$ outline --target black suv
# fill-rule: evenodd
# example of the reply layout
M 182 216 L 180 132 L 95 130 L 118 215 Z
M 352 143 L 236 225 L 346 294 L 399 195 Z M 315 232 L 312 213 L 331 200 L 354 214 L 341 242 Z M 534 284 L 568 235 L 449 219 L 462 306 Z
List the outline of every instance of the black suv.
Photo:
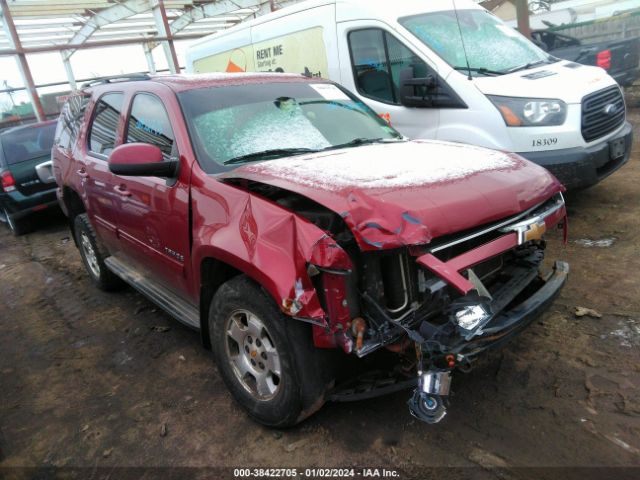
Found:
M 56 185 L 52 170 L 51 153 L 56 126 L 56 121 L 48 121 L 39 123 L 11 128 L 0 133 L 0 179 L 2 188 L 0 192 L 0 220 L 6 222 L 14 235 L 20 235 L 27 232 L 32 226 L 28 216 L 32 213 L 52 207 L 57 208 Z

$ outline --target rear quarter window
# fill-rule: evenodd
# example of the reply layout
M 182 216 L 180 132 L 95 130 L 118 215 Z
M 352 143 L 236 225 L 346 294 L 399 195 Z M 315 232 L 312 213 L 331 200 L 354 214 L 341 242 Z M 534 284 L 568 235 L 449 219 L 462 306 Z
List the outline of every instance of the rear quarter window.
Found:
M 84 117 L 87 105 L 90 97 L 88 95 L 79 94 L 71 96 L 65 104 L 62 110 L 59 118 L 55 136 L 55 144 L 61 148 L 68 149 L 72 148 L 76 142 Z

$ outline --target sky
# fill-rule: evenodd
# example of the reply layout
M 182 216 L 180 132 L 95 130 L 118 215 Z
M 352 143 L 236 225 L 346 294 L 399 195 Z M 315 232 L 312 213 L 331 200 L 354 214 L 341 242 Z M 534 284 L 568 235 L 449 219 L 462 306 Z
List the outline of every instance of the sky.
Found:
M 141 44 L 124 46 L 95 49 L 77 50 L 71 58 L 71 63 L 76 79 L 84 79 L 99 76 L 124 74 L 143 71 L 147 71 L 147 64 Z M 61 57 L 59 52 L 27 55 L 27 59 L 36 85 L 67 80 Z M 0 61 L 0 90 L 4 89 L 4 80 L 11 87 L 21 87 L 23 83 L 14 56 L 1 56 Z M 162 46 L 159 46 L 152 50 L 157 70 L 167 69 L 167 63 Z M 194 41 L 175 41 L 176 50 L 181 66 L 184 66 L 184 55 L 186 48 Z M 0 93 L 0 111 L 11 109 L 11 100 L 7 93 Z M 39 89 L 40 94 L 69 90 L 69 85 L 64 85 Z M 16 104 L 28 101 L 28 95 L 23 91 L 13 93 L 13 99 Z

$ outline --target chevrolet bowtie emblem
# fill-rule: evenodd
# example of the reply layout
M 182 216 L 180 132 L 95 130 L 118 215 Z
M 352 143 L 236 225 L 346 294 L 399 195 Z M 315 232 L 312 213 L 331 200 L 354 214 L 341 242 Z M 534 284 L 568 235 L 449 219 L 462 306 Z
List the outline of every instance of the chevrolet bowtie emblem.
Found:
M 524 239 L 523 243 L 534 240 L 541 240 L 543 235 L 546 231 L 546 225 L 544 221 L 539 222 L 535 223 L 529 225 L 527 230 L 524 233 Z
M 535 240 L 541 240 L 546 230 L 546 225 L 543 219 L 533 219 L 503 228 L 501 231 L 506 232 L 515 232 L 517 235 L 517 242 L 519 246 L 527 242 Z

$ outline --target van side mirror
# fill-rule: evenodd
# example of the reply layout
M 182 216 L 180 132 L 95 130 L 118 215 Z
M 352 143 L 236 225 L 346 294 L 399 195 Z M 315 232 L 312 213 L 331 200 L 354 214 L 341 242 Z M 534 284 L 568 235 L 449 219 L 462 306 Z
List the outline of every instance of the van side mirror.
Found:
M 469 108 L 458 94 L 444 81 L 439 78 L 436 73 L 427 74 L 424 78 L 414 78 L 414 72 L 413 67 L 406 67 L 401 70 L 399 75 L 400 85 L 400 101 L 402 105 L 407 107 L 430 108 L 459 108 L 464 109 Z
M 431 95 L 437 86 L 437 81 L 434 75 L 428 75 L 423 78 L 414 78 L 414 72 L 413 67 L 405 67 L 399 72 L 400 86 L 400 101 L 402 105 L 409 107 L 430 107 L 434 106 Z
M 176 160 L 164 161 L 162 152 L 159 147 L 150 144 L 142 143 L 128 143 L 116 147 L 111 153 L 108 160 L 109 170 L 116 175 L 129 176 L 150 176 L 166 178 L 174 178 L 177 174 L 179 162 Z

